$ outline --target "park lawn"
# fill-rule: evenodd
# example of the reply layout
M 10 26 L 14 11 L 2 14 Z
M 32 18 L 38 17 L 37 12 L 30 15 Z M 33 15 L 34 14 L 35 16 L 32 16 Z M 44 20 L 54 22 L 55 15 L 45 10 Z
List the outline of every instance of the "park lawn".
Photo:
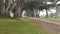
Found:
M 17 19 L 16 21 L 16 19 L 4 18 L 0 18 L 0 34 L 58 34 L 55 32 L 53 32 L 42 26 L 37 24 L 33 24 L 27 21 L 21 19 Z
M 60 18 L 43 18 L 41 19 L 53 21 L 60 22 Z

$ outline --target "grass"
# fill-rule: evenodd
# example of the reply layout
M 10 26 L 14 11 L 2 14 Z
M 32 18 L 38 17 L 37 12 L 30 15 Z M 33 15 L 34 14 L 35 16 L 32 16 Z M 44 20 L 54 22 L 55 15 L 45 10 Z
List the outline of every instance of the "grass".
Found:
M 33 24 L 27 21 L 21 19 L 19 20 L 10 19 L 6 18 L 0 18 L 0 34 L 58 34 L 56 33 L 51 31 L 42 26 L 37 24 Z
M 43 18 L 41 19 L 53 21 L 60 22 L 60 18 Z

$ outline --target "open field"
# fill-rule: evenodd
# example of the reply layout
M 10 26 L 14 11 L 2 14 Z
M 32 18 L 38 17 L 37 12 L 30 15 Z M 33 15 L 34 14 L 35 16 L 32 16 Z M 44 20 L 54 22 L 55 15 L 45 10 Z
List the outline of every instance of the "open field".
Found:
M 42 26 L 37 24 L 33 24 L 26 20 L 20 19 L 12 19 L 8 18 L 10 19 L 6 18 L 0 18 L 0 34 L 58 34 L 54 32 L 53 32 Z
M 60 18 L 43 18 L 41 19 L 53 21 L 60 22 Z

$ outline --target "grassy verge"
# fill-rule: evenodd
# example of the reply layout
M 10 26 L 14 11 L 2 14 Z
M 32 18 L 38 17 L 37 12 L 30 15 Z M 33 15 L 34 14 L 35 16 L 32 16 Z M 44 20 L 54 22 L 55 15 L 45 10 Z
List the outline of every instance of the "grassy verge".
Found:
M 53 21 L 60 22 L 60 18 L 43 18 L 41 19 Z
M 30 23 L 30 22 L 23 20 L 19 19 L 21 20 L 17 20 L 5 18 L 0 18 L 0 34 L 58 34 L 47 29 L 40 25 Z

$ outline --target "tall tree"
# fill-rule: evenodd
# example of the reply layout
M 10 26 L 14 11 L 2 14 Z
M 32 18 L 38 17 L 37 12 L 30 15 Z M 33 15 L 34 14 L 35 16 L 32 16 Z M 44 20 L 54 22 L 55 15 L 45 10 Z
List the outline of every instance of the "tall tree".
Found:
M 34 17 L 34 10 L 39 8 L 38 7 L 40 4 L 44 4 L 42 2 L 38 2 L 38 1 L 34 0 L 33 1 L 32 0 L 25 3 L 25 5 L 24 8 L 25 10 L 28 10 L 29 9 L 29 11 L 26 11 L 30 13 L 32 17 Z M 30 12 L 29 11 L 30 11 Z M 37 12 L 38 12 L 38 11 Z
M 2 11 L 4 3 L 4 0 L 0 0 L 0 17 L 2 12 Z
M 26 0 L 16 0 L 18 9 L 18 16 L 22 17 L 20 16 L 22 16 L 23 8 L 25 1 Z

